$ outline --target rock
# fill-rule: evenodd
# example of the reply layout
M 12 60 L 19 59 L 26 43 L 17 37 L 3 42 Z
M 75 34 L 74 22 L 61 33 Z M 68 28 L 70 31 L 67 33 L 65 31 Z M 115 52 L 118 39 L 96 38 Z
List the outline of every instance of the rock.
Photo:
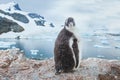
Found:
M 24 28 L 16 23 L 17 22 L 13 22 L 13 21 L 3 17 L 0 17 L 0 34 L 5 33 L 11 31 L 16 32 L 20 32 L 24 31 Z
M 32 18 L 44 19 L 44 17 L 39 15 L 40 14 L 33 13 L 29 13 L 28 16 Z
M 101 80 L 116 80 L 114 76 L 109 74 L 106 74 L 102 75 L 104 74 L 99 74 L 98 78 L 99 77 L 98 79 Z
M 21 9 L 18 4 L 17 2 L 14 6 L 15 10 L 20 10 L 21 12 Z
M 40 63 L 36 63 L 34 64 L 33 64 L 32 68 L 38 68 L 43 65 Z
M 111 70 L 109 71 L 105 74 L 99 74 L 98 78 L 100 79 L 98 80 L 120 80 L 120 65 L 113 64 L 112 66 L 111 64 Z
M 10 66 L 8 65 L 10 65 L 12 61 L 8 58 L 4 58 L 6 59 L 2 59 L 4 60 L 0 62 L 0 68 L 6 68 Z
M 52 23 L 50 23 L 51 28 L 52 27 L 54 27 L 56 26 Z
M 119 75 L 120 77 L 120 65 L 112 65 L 111 68 L 111 73 L 117 75 Z
M 18 57 L 9 53 L 11 52 L 7 50 L 6 51 L 2 51 L 2 53 L 0 55 L 0 68 L 8 68 L 12 62 L 13 61 L 17 59 Z
M 14 12 L 16 13 L 9 13 L 2 10 L 0 10 L 0 14 L 1 12 L 2 14 L 10 16 L 16 20 L 24 23 L 28 23 L 29 21 L 27 17 L 25 15 L 18 13 Z
M 37 26 L 45 26 L 45 22 L 47 21 L 43 20 L 34 20 Z
M 53 59 L 43 60 L 35 60 L 26 58 L 20 51 L 21 50 L 15 49 L 11 49 L 13 50 L 1 50 L 0 53 L 0 80 L 120 80 L 120 61 L 118 60 L 109 60 L 96 58 L 92 58 L 86 59 L 81 61 L 81 63 L 80 67 L 76 70 L 72 72 L 66 73 L 62 73 L 59 75 L 55 75 L 55 70 L 54 61 Z
M 14 13 L 10 15 L 14 18 L 14 19 L 24 23 L 28 23 L 29 22 L 28 18 L 24 15 L 19 13 Z

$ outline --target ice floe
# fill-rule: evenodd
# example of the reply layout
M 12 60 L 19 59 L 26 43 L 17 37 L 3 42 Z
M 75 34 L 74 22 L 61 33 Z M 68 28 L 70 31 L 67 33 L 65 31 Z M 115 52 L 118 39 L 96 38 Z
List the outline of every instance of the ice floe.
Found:
M 40 50 L 30 50 L 32 55 L 37 55 L 39 51 Z
M 106 46 L 100 45 L 94 45 L 95 48 L 112 48 L 110 46 Z
M 106 40 L 101 40 L 101 43 L 104 45 L 109 45 L 109 42 Z
M 0 48 L 10 48 L 11 45 L 15 45 L 17 43 L 15 42 L 8 42 L 0 41 Z

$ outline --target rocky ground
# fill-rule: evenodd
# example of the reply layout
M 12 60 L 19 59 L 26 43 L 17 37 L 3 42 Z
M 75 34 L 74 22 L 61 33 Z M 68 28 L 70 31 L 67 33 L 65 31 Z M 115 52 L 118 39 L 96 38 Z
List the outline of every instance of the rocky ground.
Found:
M 29 59 L 24 57 L 23 53 L 18 50 L 20 49 L 14 49 L 10 50 L 1 50 L 0 53 L 0 80 L 120 80 L 120 61 L 116 60 L 108 60 L 95 58 L 91 58 L 84 60 L 81 61 L 81 64 L 79 69 L 74 71 L 75 72 L 67 73 L 63 73 L 59 75 L 55 75 L 54 62 L 54 60 L 53 59 L 45 60 L 39 61 L 41 60 L 35 60 Z

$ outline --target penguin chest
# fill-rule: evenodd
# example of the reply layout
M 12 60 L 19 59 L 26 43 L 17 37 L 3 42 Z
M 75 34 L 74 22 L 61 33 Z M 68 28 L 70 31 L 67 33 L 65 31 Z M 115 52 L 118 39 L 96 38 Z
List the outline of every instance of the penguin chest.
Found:
M 73 41 L 73 37 L 71 37 L 69 41 L 69 46 L 72 52 L 73 58 L 76 66 L 76 59 L 74 51 L 72 46 L 74 42 Z

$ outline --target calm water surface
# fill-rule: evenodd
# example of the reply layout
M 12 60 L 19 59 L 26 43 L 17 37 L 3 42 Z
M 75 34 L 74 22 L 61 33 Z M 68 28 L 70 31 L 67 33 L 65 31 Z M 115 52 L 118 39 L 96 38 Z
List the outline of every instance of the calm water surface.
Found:
M 20 40 L 14 39 L 0 39 L 0 47 L 1 51 L 2 49 L 6 50 L 4 49 L 18 48 L 24 52 L 26 57 L 30 58 L 39 59 L 47 59 L 53 57 L 54 53 L 54 47 L 55 39 L 46 38 L 44 39 L 18 39 Z M 81 39 L 82 49 L 82 58 L 84 59 L 92 57 L 94 57 L 109 59 L 120 59 L 120 50 L 118 46 L 118 48 L 114 46 L 109 43 L 110 41 L 106 39 L 100 39 L 92 37 L 93 38 L 83 39 L 85 38 Z M 119 41 L 118 43 L 120 43 Z

